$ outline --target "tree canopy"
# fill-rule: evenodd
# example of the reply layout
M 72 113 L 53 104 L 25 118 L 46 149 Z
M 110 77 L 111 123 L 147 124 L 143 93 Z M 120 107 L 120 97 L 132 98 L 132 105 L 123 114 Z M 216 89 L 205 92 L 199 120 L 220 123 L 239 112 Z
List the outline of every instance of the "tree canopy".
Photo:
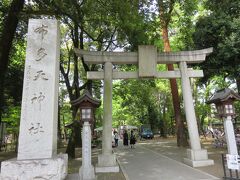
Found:
M 194 43 L 196 48 L 204 48 L 210 46 L 214 48 L 214 51 L 204 63 L 200 64 L 200 66 L 204 71 L 205 76 L 203 80 L 204 82 L 217 74 L 220 74 L 225 77 L 236 81 L 238 89 L 238 92 L 240 92 L 240 77 L 239 73 L 240 67 L 240 55 L 239 46 L 240 38 L 239 40 L 240 33 L 239 29 L 240 25 L 240 5 L 239 1 L 230 0 L 226 1 L 208 1 L 205 3 L 206 11 L 209 15 L 203 16 L 199 18 L 196 24 L 195 32 L 193 35 Z

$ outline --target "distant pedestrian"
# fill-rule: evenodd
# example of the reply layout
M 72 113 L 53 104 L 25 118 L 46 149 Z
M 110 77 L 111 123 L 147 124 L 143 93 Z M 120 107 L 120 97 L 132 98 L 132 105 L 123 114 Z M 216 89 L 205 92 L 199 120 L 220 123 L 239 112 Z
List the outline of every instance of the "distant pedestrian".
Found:
M 128 134 L 126 130 L 125 129 L 123 136 L 123 144 L 124 146 L 128 146 Z
M 136 142 L 136 138 L 133 132 L 133 130 L 131 130 L 130 139 L 130 144 L 131 148 L 134 148 L 134 146 Z
M 119 146 L 118 145 L 118 143 L 119 137 L 118 132 L 115 131 L 114 136 L 115 143 L 115 147 Z

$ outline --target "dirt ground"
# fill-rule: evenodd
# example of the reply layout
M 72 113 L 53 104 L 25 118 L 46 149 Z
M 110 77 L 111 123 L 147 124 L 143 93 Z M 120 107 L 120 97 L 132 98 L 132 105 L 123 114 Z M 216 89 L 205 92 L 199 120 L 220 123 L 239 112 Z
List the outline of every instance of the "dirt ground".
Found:
M 225 143 L 223 146 L 224 147 L 215 147 L 213 144 L 213 139 L 202 139 L 202 148 L 204 148 L 208 150 L 208 154 L 209 158 L 210 159 L 214 160 L 214 165 L 210 166 L 200 167 L 196 169 L 198 169 L 206 172 L 210 174 L 220 178 L 224 177 L 223 167 L 222 160 L 222 154 L 226 154 L 227 152 L 227 147 Z
M 184 157 L 186 157 L 186 148 L 178 147 L 176 145 L 176 138 L 162 138 L 156 137 L 155 139 L 149 140 L 138 141 L 137 143 L 139 143 L 145 147 L 160 153 L 168 157 L 176 160 L 182 162 Z M 208 149 L 209 159 L 214 159 L 214 165 L 205 167 L 200 167 L 196 169 L 198 169 L 220 178 L 224 176 L 223 172 L 221 153 L 222 154 L 226 153 L 227 149 L 226 144 L 222 147 L 217 147 L 217 148 L 212 145 L 214 139 L 209 139 L 201 138 L 202 148 Z M 68 166 L 68 174 L 78 173 L 80 167 L 82 162 L 81 153 L 81 148 L 76 148 L 75 153 L 76 151 L 76 159 L 69 159 Z M 120 173 L 97 173 L 97 180 L 125 180 L 123 173 L 119 172 Z M 0 154 L 0 162 L 9 159 L 16 157 L 16 153 L 12 151 L 7 152 L 3 151 Z M 102 152 L 100 148 L 92 148 L 92 160 L 94 166 L 97 162 L 97 155 Z M 65 153 L 66 146 L 61 148 L 57 150 L 60 152 Z

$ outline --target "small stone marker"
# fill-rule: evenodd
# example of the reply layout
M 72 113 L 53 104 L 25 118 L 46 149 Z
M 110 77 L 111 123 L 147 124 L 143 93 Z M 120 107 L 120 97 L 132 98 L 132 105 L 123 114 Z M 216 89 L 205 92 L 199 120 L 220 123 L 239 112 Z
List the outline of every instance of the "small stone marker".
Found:
M 238 163 L 239 159 L 239 155 L 236 155 L 226 154 L 227 163 L 228 169 L 240 170 L 239 169 L 239 161 Z
M 82 151 L 82 166 L 80 167 L 79 174 L 80 180 L 91 180 L 95 179 L 95 175 L 94 168 L 91 161 L 91 130 L 89 122 L 84 122 L 82 132 L 82 146 L 83 144 Z
M 229 157 L 235 157 L 238 155 L 238 150 L 235 137 L 234 129 L 232 121 L 232 117 L 231 116 L 227 116 L 224 121 L 224 128 L 225 134 L 227 145 Z M 232 156 L 229 155 L 234 155 Z M 234 158 L 230 158 L 232 159 Z

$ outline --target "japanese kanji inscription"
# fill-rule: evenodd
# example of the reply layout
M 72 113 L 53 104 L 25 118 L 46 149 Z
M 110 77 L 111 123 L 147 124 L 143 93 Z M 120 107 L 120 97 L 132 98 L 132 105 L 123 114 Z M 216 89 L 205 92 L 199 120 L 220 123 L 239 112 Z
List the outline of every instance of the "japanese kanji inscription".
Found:
M 59 54 L 60 56 L 59 47 L 59 32 L 57 20 L 39 20 L 35 19 L 29 21 L 26 58 L 25 69 L 23 93 L 22 107 L 20 127 L 18 159 L 33 159 L 50 158 L 56 153 L 57 131 L 57 105 L 58 87 L 59 65 Z

